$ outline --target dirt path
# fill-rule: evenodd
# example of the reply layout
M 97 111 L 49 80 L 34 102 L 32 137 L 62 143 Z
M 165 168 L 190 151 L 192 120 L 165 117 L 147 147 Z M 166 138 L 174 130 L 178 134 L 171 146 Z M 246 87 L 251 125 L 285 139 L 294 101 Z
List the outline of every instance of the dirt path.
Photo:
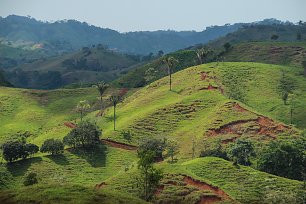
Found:
M 127 144 L 123 143 L 122 143 L 108 139 L 101 139 L 101 142 L 104 144 L 117 148 L 128 150 L 136 150 L 139 148 L 136 146 Z
M 75 124 L 71 122 L 64 122 L 64 125 L 69 128 L 76 128 L 76 124 Z

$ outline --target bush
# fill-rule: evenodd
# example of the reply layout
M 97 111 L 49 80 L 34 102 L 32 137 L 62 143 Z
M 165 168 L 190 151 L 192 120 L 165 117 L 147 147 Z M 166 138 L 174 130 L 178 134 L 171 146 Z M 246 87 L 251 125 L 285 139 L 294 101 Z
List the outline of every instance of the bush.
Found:
M 26 186 L 32 185 L 38 183 L 37 176 L 37 174 L 33 172 L 30 172 L 25 178 L 24 182 L 22 183 Z
M 59 154 L 63 153 L 64 149 L 64 145 L 62 141 L 58 139 L 47 139 L 47 141 L 46 139 L 40 149 L 40 151 L 44 153 L 45 152 L 51 153 L 53 155 Z
M 201 150 L 200 157 L 205 157 L 210 156 L 222 158 L 226 160 L 228 160 L 227 154 L 225 150 L 223 149 L 221 144 L 221 140 L 217 140 L 214 144 L 207 146 L 205 148 L 202 152 Z
M 139 149 L 140 153 L 142 151 L 146 152 L 150 151 L 155 153 L 154 154 L 155 160 L 159 160 L 163 159 L 163 153 L 165 149 L 167 144 L 166 145 L 166 140 L 153 139 L 149 139 L 144 141 L 139 145 Z

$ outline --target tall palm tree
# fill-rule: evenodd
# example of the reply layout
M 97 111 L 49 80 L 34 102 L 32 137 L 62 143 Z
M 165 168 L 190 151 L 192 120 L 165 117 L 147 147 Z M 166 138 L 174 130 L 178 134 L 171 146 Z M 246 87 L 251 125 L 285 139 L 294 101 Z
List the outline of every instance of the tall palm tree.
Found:
M 117 104 L 123 99 L 119 96 L 117 95 L 112 95 L 111 97 L 110 95 L 110 100 L 113 106 L 114 110 L 114 132 L 116 129 L 116 108 Z
M 101 82 L 98 82 L 95 86 L 99 92 L 100 96 L 101 110 L 100 112 L 102 117 L 103 107 L 103 99 L 102 97 L 105 92 L 109 87 L 109 85 L 103 81 L 99 81 Z
M 89 111 L 90 107 L 90 103 L 89 105 L 88 101 L 84 100 L 83 101 L 79 101 L 79 103 L 78 103 L 76 108 L 77 112 L 81 113 L 80 114 L 80 117 L 81 121 L 82 121 L 84 114 Z
M 207 48 L 203 47 L 203 48 L 196 50 L 196 53 L 199 60 L 200 64 L 203 64 L 210 53 L 211 54 L 213 51 L 209 48 Z
M 178 62 L 178 60 L 173 57 L 167 57 L 163 59 L 163 61 L 167 66 L 169 78 L 170 92 L 172 89 L 172 73 L 173 69 L 176 65 Z

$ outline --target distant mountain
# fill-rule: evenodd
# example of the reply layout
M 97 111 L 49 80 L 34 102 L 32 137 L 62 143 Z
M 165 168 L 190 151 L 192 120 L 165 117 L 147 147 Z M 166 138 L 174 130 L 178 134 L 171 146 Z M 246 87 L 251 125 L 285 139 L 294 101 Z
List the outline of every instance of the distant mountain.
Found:
M 5 42 L 18 46 L 31 46 L 36 45 L 41 48 L 55 51 L 59 53 L 75 50 L 85 46 L 89 46 L 100 43 L 106 45 L 110 48 L 124 52 L 129 53 L 146 55 L 150 53 L 156 53 L 161 50 L 165 53 L 169 53 L 182 48 L 201 43 L 205 43 L 237 30 L 247 24 L 237 23 L 232 25 L 228 24 L 221 26 L 214 26 L 208 27 L 201 32 L 189 31 L 183 31 L 179 32 L 170 30 L 166 31 L 158 31 L 150 32 L 146 31 L 136 32 L 120 33 L 111 29 L 101 28 L 74 20 L 57 21 L 53 23 L 38 21 L 33 18 L 11 15 L 4 18 L 0 17 L 0 38 Z M 274 19 L 270 19 L 259 22 L 255 24 L 267 24 L 283 23 Z
M 91 48 L 85 47 L 78 51 L 53 57 L 37 60 L 31 63 L 27 63 L 5 70 L 5 75 L 8 81 L 10 81 L 14 86 L 26 88 L 49 89 L 57 88 L 74 83 L 82 84 L 95 82 L 99 80 L 110 81 L 115 79 L 129 70 L 135 64 L 140 63 L 141 59 L 137 56 L 132 55 L 122 54 L 108 50 L 100 44 Z

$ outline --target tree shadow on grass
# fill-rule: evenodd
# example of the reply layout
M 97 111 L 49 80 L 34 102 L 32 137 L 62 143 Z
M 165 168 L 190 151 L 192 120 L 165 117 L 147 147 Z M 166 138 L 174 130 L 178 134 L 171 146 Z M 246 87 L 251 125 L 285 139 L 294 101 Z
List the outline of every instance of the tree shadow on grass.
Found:
M 70 153 L 75 155 L 81 158 L 86 160 L 92 167 L 105 167 L 106 165 L 106 149 L 105 145 L 101 144 L 95 146 L 84 148 L 77 148 L 73 149 L 73 148 L 68 150 Z
M 59 165 L 64 165 L 62 166 L 69 165 L 69 162 L 66 156 L 62 154 L 58 154 L 60 155 L 47 155 L 46 157 L 53 161 L 55 163 Z
M 39 163 L 42 162 L 42 158 L 40 157 L 35 157 L 33 158 L 32 158 L 21 160 L 15 162 L 9 163 L 6 164 L 7 170 L 14 176 L 23 176 L 31 165 L 35 163 Z

